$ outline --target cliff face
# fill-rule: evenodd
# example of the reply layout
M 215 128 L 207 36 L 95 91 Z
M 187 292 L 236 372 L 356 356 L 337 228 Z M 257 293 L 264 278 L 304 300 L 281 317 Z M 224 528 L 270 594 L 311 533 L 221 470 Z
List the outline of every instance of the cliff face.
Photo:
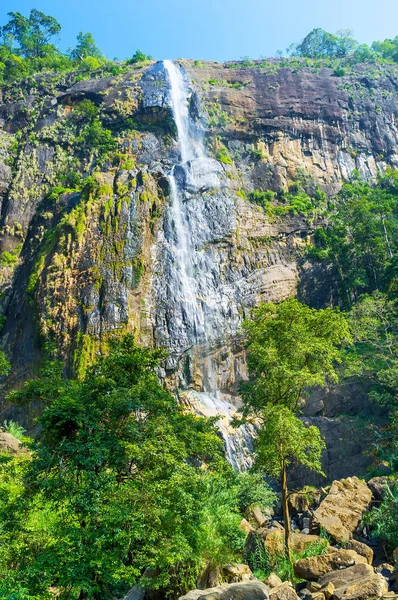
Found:
M 190 115 L 204 132 L 209 160 L 175 168 L 184 197 L 195 254 L 195 267 L 205 335 L 202 343 L 195 347 L 176 279 L 176 260 L 171 242 L 174 224 L 170 212 L 169 170 L 179 162 L 171 109 L 170 87 L 162 62 L 112 78 L 77 81 L 72 73 L 54 78 L 46 75 L 0 90 L 0 156 L 2 328 L 3 347 L 12 359 L 13 371 L 7 385 L 16 385 L 32 373 L 45 355 L 57 355 L 65 361 L 67 371 L 80 373 L 112 332 L 134 331 L 139 343 L 164 346 L 170 351 L 162 375 L 169 385 L 202 391 L 210 372 L 221 392 L 236 397 L 238 380 L 245 376 L 245 358 L 239 338 L 239 327 L 248 310 L 262 301 L 279 300 L 298 292 L 315 305 L 327 301 L 327 286 L 316 292 L 316 274 L 309 264 L 299 267 L 300 254 L 320 216 L 287 211 L 283 216 L 271 215 L 249 198 L 252 191 L 281 191 L 301 177 L 310 195 L 317 187 L 332 196 L 355 168 L 368 180 L 389 165 L 398 168 L 397 123 L 398 70 L 393 67 L 360 66 L 349 76 L 337 77 L 328 69 L 289 68 L 276 61 L 249 66 L 185 61 L 181 63 L 191 90 Z M 318 419 L 328 413 L 326 434 L 333 438 L 333 418 L 322 400 L 308 417 Z M 364 467 L 361 444 L 349 450 L 352 473 Z M 100 156 L 98 147 L 108 144 L 104 130 L 111 130 L 118 146 Z M 6 417 L 17 415 L 3 400 L 2 413 Z M 96 107 L 97 114 L 88 114 L 87 99 Z M 17 414 L 28 423 L 35 412 Z M 344 437 L 341 421 L 335 422 L 339 437 Z M 332 459 L 325 468 L 334 477 Z M 83 189 L 78 179 L 86 176 Z

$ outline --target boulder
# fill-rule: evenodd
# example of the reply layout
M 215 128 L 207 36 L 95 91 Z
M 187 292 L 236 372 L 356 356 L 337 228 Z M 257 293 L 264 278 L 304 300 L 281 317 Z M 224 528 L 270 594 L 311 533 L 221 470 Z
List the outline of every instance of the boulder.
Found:
M 242 519 L 240 523 L 240 528 L 248 533 L 249 533 L 255 530 L 254 529 L 250 523 L 245 519 Z
M 136 585 L 124 596 L 123 600 L 145 600 L 146 594 L 146 590 L 143 588 L 137 585 Z
M 235 583 L 243 581 L 249 581 L 255 579 L 253 574 L 250 568 L 245 564 L 230 563 L 222 567 L 221 572 L 221 576 L 223 580 L 228 583 Z
M 261 510 L 258 506 L 254 506 L 249 509 L 250 516 L 252 517 L 259 527 L 263 527 L 269 521 L 269 517 L 265 516 Z
M 363 543 L 356 540 L 351 540 L 345 545 L 345 549 L 350 550 L 354 550 L 358 554 L 365 557 L 367 560 L 368 564 L 372 565 L 373 559 L 374 554 L 372 549 L 368 545 Z
M 375 568 L 375 572 L 382 575 L 385 579 L 390 580 L 393 575 L 395 570 L 393 566 L 387 563 L 382 563 Z
M 319 504 L 321 497 L 321 492 L 315 489 L 311 490 L 303 490 L 299 492 L 291 493 L 288 500 L 290 513 L 293 516 L 307 511 L 311 508 L 313 508 Z
M 308 581 L 316 581 L 323 575 L 331 571 L 343 569 L 350 567 L 357 564 L 366 564 L 367 560 L 365 557 L 361 556 L 352 550 L 347 550 L 344 549 L 326 554 L 311 557 L 297 560 L 294 564 L 294 572 L 296 577 L 304 579 Z
M 271 573 L 264 581 L 265 584 L 270 588 L 274 588 L 278 586 L 282 585 L 282 581 L 279 576 L 274 573 Z
M 372 567 L 366 563 L 355 565 L 342 570 L 332 571 L 321 576 L 318 581 L 322 588 L 326 587 L 331 581 L 336 589 L 346 587 L 357 580 L 364 579 L 375 573 Z
M 20 448 L 21 444 L 19 440 L 9 433 L 0 430 L 0 451 L 4 451 L 16 454 Z
M 335 589 L 335 587 L 333 583 L 332 582 L 328 582 L 328 584 L 321 589 L 322 592 L 327 600 L 328 600 L 333 596 Z
M 290 582 L 283 582 L 282 584 L 274 588 L 270 591 L 269 596 L 270 600 L 299 600 L 297 595 Z
M 367 484 L 372 493 L 374 500 L 381 502 L 384 498 L 386 492 L 389 488 L 391 481 L 388 476 L 378 476 L 380 477 L 375 477 L 368 481 Z
M 195 589 L 189 592 L 185 595 L 179 598 L 179 600 L 267 600 L 269 597 L 268 589 L 266 585 L 259 581 L 251 581 L 229 584 L 224 584 L 204 590 Z
M 372 493 L 366 484 L 356 477 L 351 477 L 338 481 L 334 481 L 330 489 L 329 493 L 314 513 L 313 526 L 324 529 L 330 536 L 338 542 L 346 542 L 350 540 L 360 521 L 363 514 L 369 506 L 372 499 Z
M 363 579 L 358 580 L 347 586 L 341 596 L 338 595 L 338 590 L 335 590 L 335 596 L 344 600 L 377 600 L 385 596 L 384 594 L 388 593 L 388 585 L 385 579 L 380 575 L 374 573 Z

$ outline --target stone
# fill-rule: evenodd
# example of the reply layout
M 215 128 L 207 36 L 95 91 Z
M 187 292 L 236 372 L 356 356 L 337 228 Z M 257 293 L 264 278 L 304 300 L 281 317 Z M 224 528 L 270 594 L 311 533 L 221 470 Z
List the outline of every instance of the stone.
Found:
M 371 491 L 373 496 L 374 500 L 381 502 L 384 498 L 386 492 L 390 488 L 391 481 L 388 476 L 378 476 L 380 477 L 375 477 L 369 480 L 367 484 Z
M 308 581 L 316 581 L 323 575 L 331 571 L 343 569 L 350 567 L 354 565 L 367 563 L 366 558 L 357 554 L 357 553 L 352 550 L 347 550 L 343 549 L 335 552 L 297 560 L 294 564 L 294 572 L 296 577 L 304 579 Z
M 362 564 L 358 564 L 348 568 L 335 571 L 331 571 L 321 576 L 318 581 L 322 588 L 327 586 L 331 582 L 335 587 L 335 589 L 342 588 L 358 580 L 364 579 L 375 573 L 372 567 L 366 563 Z
M 386 579 L 390 580 L 395 571 L 394 566 L 391 565 L 387 563 L 383 563 L 375 567 L 375 572 L 381 575 Z
M 310 531 L 310 529 L 309 528 L 305 528 L 301 530 L 301 534 L 304 535 L 309 535 Z
M 249 581 L 254 579 L 254 575 L 248 565 L 244 564 L 231 563 L 226 565 L 222 567 L 221 572 L 222 580 L 228 583 L 236 583 L 242 581 Z
M 137 585 L 136 585 L 124 596 L 123 600 L 145 600 L 146 592 L 145 588 L 143 588 Z
M 282 585 L 282 581 L 279 576 L 274 573 L 271 573 L 264 581 L 265 584 L 270 588 L 274 588 L 278 586 Z
M 382 576 L 378 574 L 373 574 L 368 577 L 354 582 L 346 587 L 341 597 L 342 600 L 377 600 L 383 597 L 388 591 L 388 584 Z
M 289 495 L 289 509 L 292 516 L 305 512 L 314 507 L 319 503 L 321 496 L 321 491 L 314 489 L 315 490 L 311 490 L 307 491 L 294 492 Z
M 328 600 L 333 596 L 335 589 L 335 587 L 333 583 L 331 582 L 327 582 L 329 583 L 325 586 L 321 588 L 323 589 L 321 590 L 327 600 Z
M 358 554 L 365 557 L 367 560 L 368 564 L 372 565 L 373 561 L 374 553 L 372 549 L 366 544 L 362 542 L 355 540 L 350 540 L 345 544 L 345 549 L 350 550 L 354 550 Z
M 248 533 L 249 533 L 255 530 L 254 529 L 252 525 L 245 519 L 242 519 L 239 526 L 240 528 Z
M 269 596 L 270 600 L 299 600 L 297 595 L 290 582 L 283 582 L 282 584 L 270 590 Z
M 269 518 L 263 514 L 261 510 L 258 506 L 254 506 L 249 509 L 249 511 L 253 518 L 255 520 L 259 527 L 263 527 L 269 520 Z
M 9 452 L 14 454 L 18 452 L 22 443 L 19 440 L 9 433 L 0 430 L 0 450 L 3 451 Z
M 320 591 L 322 587 L 318 582 L 315 581 L 311 581 L 307 583 L 306 588 L 307 589 L 311 592 L 313 593 L 314 592 Z
M 269 597 L 268 589 L 266 585 L 259 581 L 255 581 L 251 582 L 244 582 L 228 584 L 224 584 L 204 590 L 192 590 L 185 595 L 179 598 L 179 600 L 267 600 Z
M 313 523 L 314 527 L 320 527 L 326 531 L 330 536 L 338 542 L 349 542 L 360 521 L 364 512 L 368 509 L 372 498 L 372 494 L 366 483 L 355 477 L 350 477 L 339 481 L 334 481 L 330 489 L 329 493 L 314 512 Z

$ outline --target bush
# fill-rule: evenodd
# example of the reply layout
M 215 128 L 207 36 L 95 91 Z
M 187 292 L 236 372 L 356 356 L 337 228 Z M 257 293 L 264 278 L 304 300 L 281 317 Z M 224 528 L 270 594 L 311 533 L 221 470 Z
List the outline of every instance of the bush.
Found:
M 371 530 L 380 540 L 386 548 L 390 555 L 398 546 L 398 487 L 396 484 L 395 487 L 388 488 L 384 499 L 380 506 L 375 506 L 370 513 L 365 516 L 365 520 L 370 526 Z
M 233 161 L 231 157 L 227 148 L 223 145 L 222 145 L 220 149 L 217 151 L 216 156 L 217 160 L 225 164 L 232 165 Z
M 22 441 L 23 438 L 26 430 L 20 425 L 14 421 L 10 420 L 9 421 L 5 420 L 1 426 L 1 427 L 5 432 L 9 433 L 19 440 Z

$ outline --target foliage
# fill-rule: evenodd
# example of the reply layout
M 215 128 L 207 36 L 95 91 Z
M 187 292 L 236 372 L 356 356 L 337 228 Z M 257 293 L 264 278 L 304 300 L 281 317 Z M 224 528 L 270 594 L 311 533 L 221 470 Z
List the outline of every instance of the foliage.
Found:
M 61 27 L 54 17 L 48 16 L 36 9 L 32 9 L 28 18 L 24 17 L 20 12 L 11 12 L 7 14 L 10 18 L 7 24 L 0 29 L 0 35 L 4 43 L 10 51 L 25 58 L 42 57 L 53 50 L 50 44 L 50 40 L 60 32 Z
M 366 521 L 370 526 L 372 531 L 381 541 L 390 555 L 391 556 L 393 552 L 398 546 L 398 487 L 392 484 L 386 491 L 385 496 L 381 504 L 374 506 L 370 513 L 365 516 Z
M 139 50 L 137 49 L 133 56 L 125 61 L 127 65 L 135 64 L 141 62 L 149 61 L 153 58 L 151 56 L 147 55 Z
M 361 181 L 358 176 L 344 185 L 337 199 L 335 212 L 330 216 L 327 226 L 315 231 L 315 244 L 309 251 L 309 256 L 330 265 L 333 275 L 337 281 L 339 301 L 344 308 L 350 308 L 363 292 L 370 293 L 377 290 L 385 291 L 392 290 L 398 279 L 397 241 L 398 237 L 398 177 L 396 171 L 387 170 L 385 177 L 380 177 L 376 185 Z
M 226 146 L 222 145 L 221 145 L 216 154 L 216 159 L 225 164 L 232 165 L 233 161 Z
M 243 414 L 256 413 L 262 410 L 265 405 L 270 404 L 276 406 L 280 404 L 288 407 L 294 411 L 298 409 L 308 387 L 325 385 L 326 379 L 337 382 L 336 362 L 342 362 L 339 346 L 350 339 L 347 320 L 339 311 L 329 308 L 322 310 L 316 310 L 302 304 L 295 299 L 289 299 L 278 304 L 271 303 L 262 305 L 253 311 L 253 320 L 245 321 L 244 328 L 247 337 L 249 380 L 242 384 Z
M 24 587 L 34 596 L 45 598 L 50 586 L 58 588 L 61 598 L 104 599 L 122 595 L 136 581 L 154 588 L 170 586 L 176 596 L 193 585 L 206 563 L 238 559 L 242 553 L 244 536 L 238 525 L 242 517 L 240 509 L 257 494 L 249 494 L 247 479 L 233 473 L 223 457 L 222 444 L 211 421 L 197 417 L 183 409 L 171 394 L 161 387 L 156 374 L 163 351 L 136 348 L 130 335 L 120 340 L 111 340 L 109 356 L 100 356 L 82 381 L 64 379 L 57 363 L 48 363 L 40 379 L 28 382 L 23 389 L 12 393 L 10 399 L 20 404 L 34 400 L 42 402 L 47 406 L 40 420 L 41 433 L 32 446 L 32 457 L 14 481 L 15 493 L 0 495 L 0 517 L 4 526 L 0 532 L 0 576 L 2 593 Z M 273 501 L 273 494 L 261 483 L 259 494 L 264 503 Z M 0 491 L 11 485 L 8 475 L 0 471 Z
M 21 441 L 23 440 L 24 434 L 26 430 L 20 425 L 14 421 L 10 420 L 6 420 L 2 423 L 1 428 L 2 430 L 12 435 L 17 439 Z
M 279 479 L 284 463 L 288 469 L 300 465 L 322 474 L 321 461 L 321 455 L 326 446 L 317 427 L 313 426 L 306 427 L 301 420 L 297 418 L 291 410 L 285 406 L 274 406 L 268 403 L 261 412 L 261 427 L 256 441 L 255 468 L 274 478 Z
M 352 37 L 352 32 L 348 30 L 338 32 L 334 35 L 327 32 L 320 28 L 316 28 L 310 32 L 298 46 L 294 50 L 294 55 L 312 58 L 335 57 L 339 58 L 344 57 L 353 52 L 359 44 Z
M 293 547 L 291 554 L 291 561 L 287 560 L 285 553 L 276 550 L 274 554 L 271 555 L 260 538 L 256 537 L 256 548 L 254 553 L 245 557 L 245 559 L 258 579 L 266 579 L 272 572 L 280 577 L 282 581 L 289 581 L 295 584 L 299 582 L 294 573 L 293 564 L 298 560 L 314 556 L 318 556 L 327 553 L 329 547 L 327 539 L 320 537 L 319 541 L 314 542 L 308 545 L 306 549 L 301 552 L 296 552 Z
M 11 368 L 11 365 L 3 351 L 0 351 L 0 376 L 3 376 L 8 374 Z
M 87 32 L 87 33 L 80 32 L 77 36 L 77 43 L 76 48 L 72 50 L 70 54 L 71 58 L 81 61 L 90 57 L 92 58 L 103 59 L 103 56 L 100 50 L 96 44 L 94 39 L 91 33 Z

